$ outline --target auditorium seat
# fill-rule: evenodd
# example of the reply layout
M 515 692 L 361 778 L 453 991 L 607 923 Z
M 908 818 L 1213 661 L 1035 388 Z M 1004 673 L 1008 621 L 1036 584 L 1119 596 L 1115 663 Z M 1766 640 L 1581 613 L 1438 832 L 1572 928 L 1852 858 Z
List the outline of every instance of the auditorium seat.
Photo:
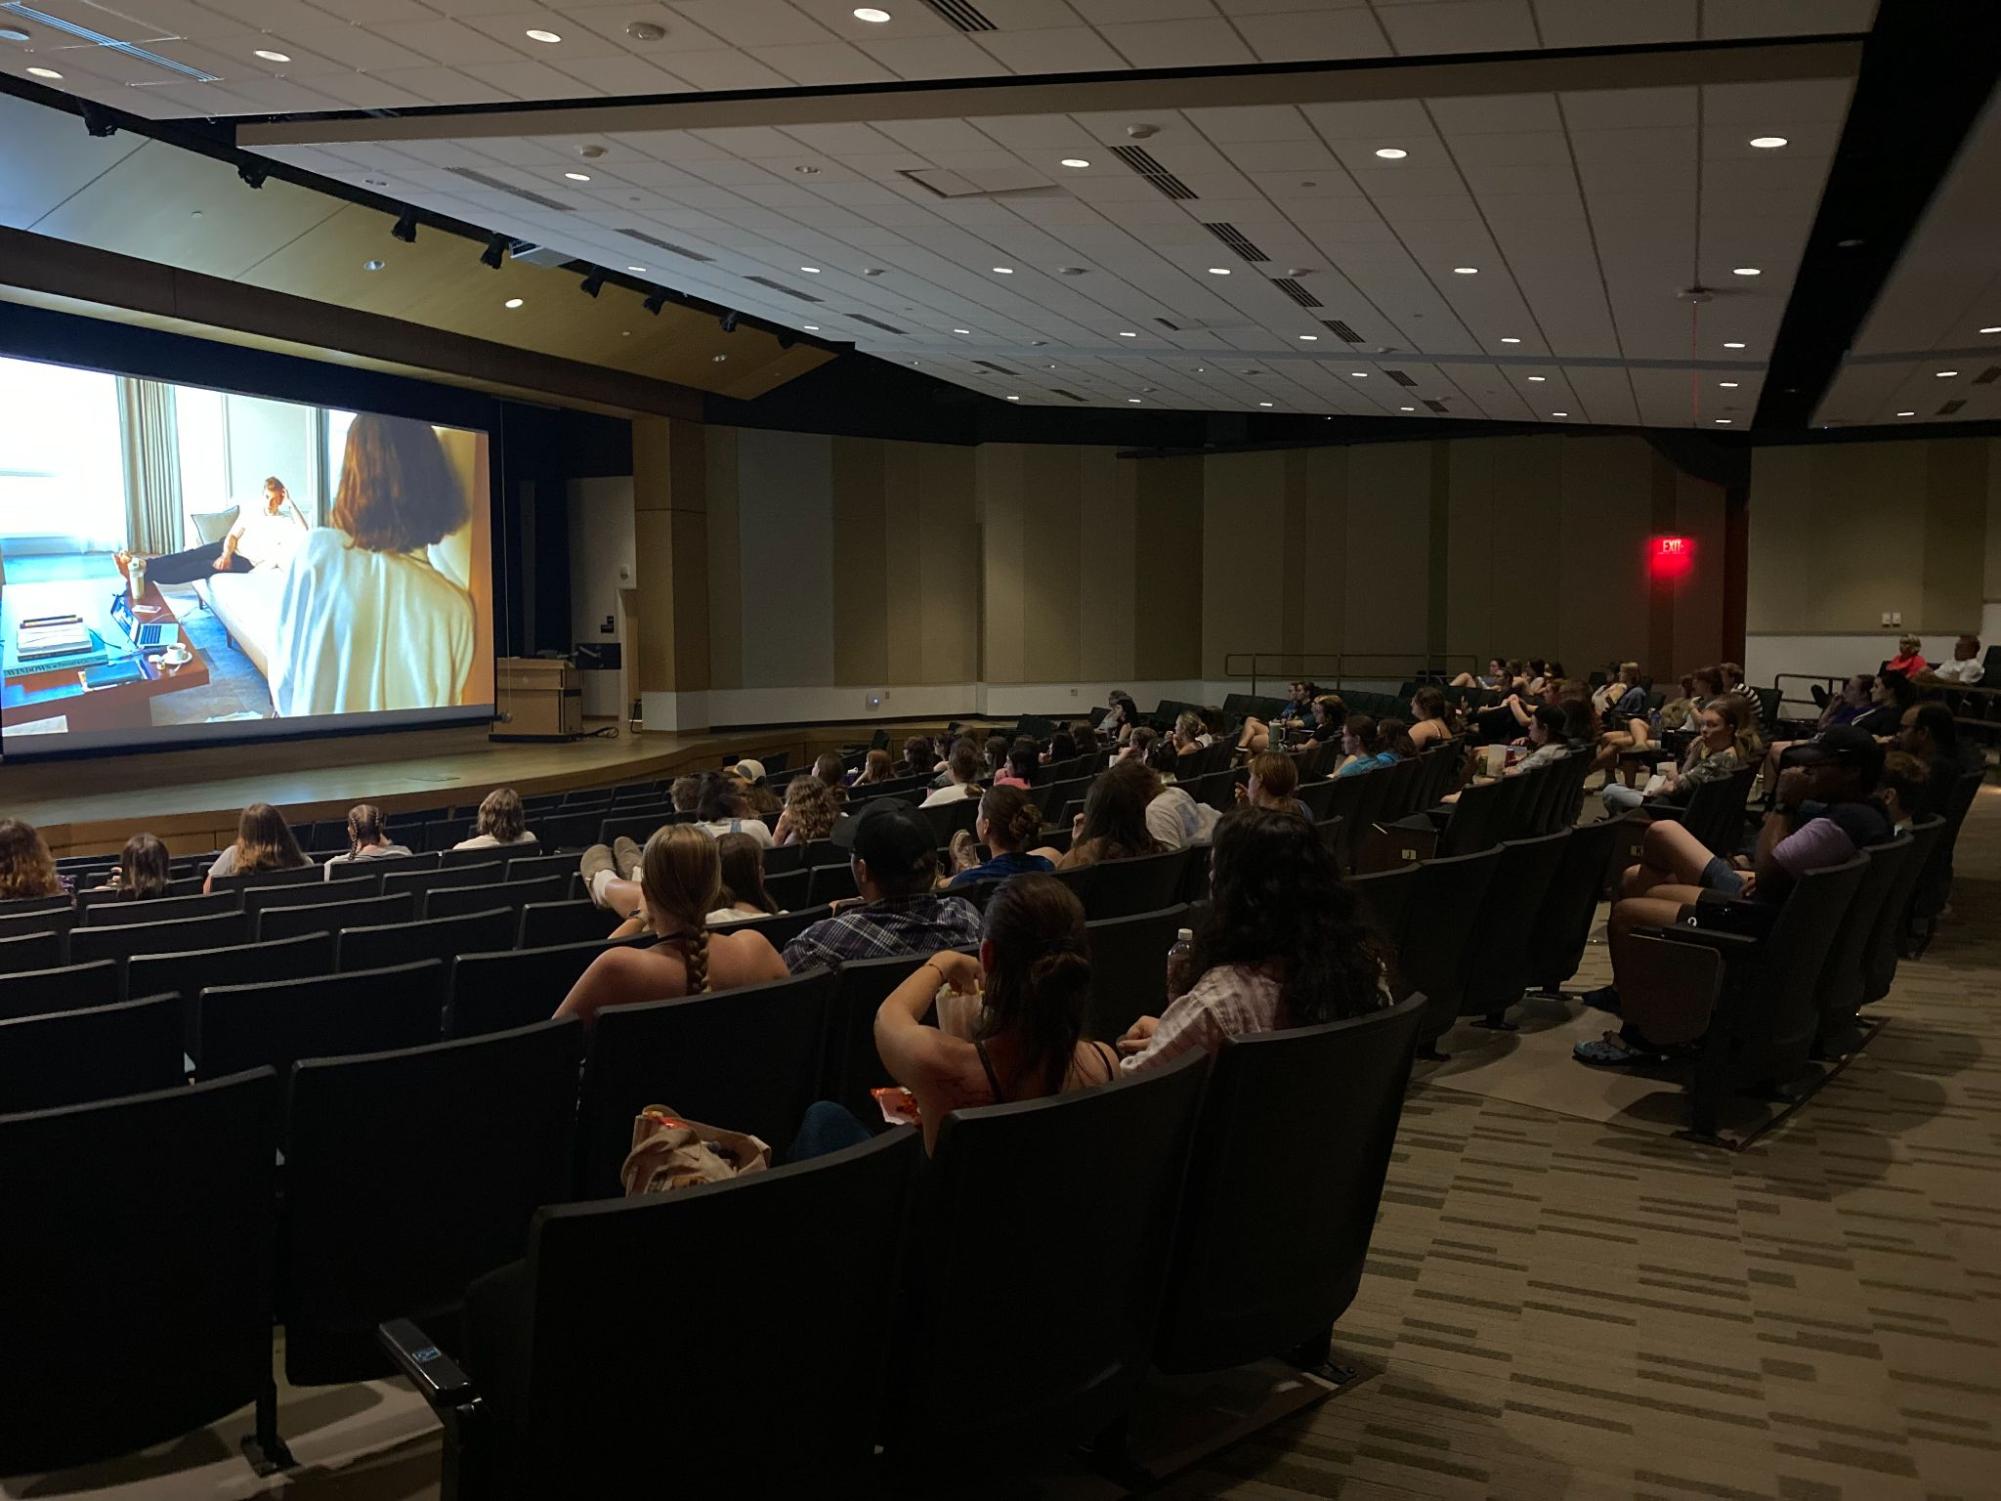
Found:
M 9 914 L 0 917 L 0 941 L 18 937 L 46 933 L 67 935 L 77 923 L 78 913 L 66 898 L 58 902 L 35 902 L 27 905 L 27 910 L 15 911 L 16 903 L 0 904 L 0 913 Z
M 259 1432 L 276 1448 L 272 1356 L 273 1197 L 280 1089 L 274 1073 L 262 1070 L 206 1084 L 0 1119 L 0 1204 L 7 1205 L 6 1264 L 11 1296 L 0 1300 L 0 1475 L 48 1471 L 109 1459 L 195 1430 L 255 1402 Z
M 384 873 L 382 885 L 383 895 L 401 892 L 421 893 L 439 889 L 490 884 L 505 880 L 505 858 L 493 850 L 481 852 L 488 857 L 476 863 L 453 866 L 443 866 L 429 871 L 399 870 Z
M 1605 818 L 1574 827 L 1560 863 L 1537 907 L 1529 947 L 1529 985 L 1552 997 L 1575 975 L 1585 952 L 1598 906 L 1613 875 L 1611 860 L 1624 828 L 1620 820 Z
M 622 1192 L 618 1173 L 630 1146 L 634 1116 L 649 1105 L 660 1105 L 686 1118 L 759 1136 L 779 1155 L 788 1150 L 805 1110 L 818 1098 L 818 1076 L 828 1005 L 835 988 L 831 972 L 816 967 L 789 978 L 708 995 L 605 1008 L 595 1016 L 585 1059 L 578 1116 L 577 1198 L 613 1197 Z M 881 1120 L 872 1103 L 868 1121 Z
M 716 929 L 720 931 L 755 931 L 765 936 L 775 949 L 782 951 L 790 942 L 808 927 L 832 915 L 832 908 L 824 904 L 747 920 Z
M 475 847 L 466 849 L 446 848 L 432 852 L 424 866 L 420 867 L 405 866 L 399 863 L 394 868 L 404 870 L 420 868 L 429 870 L 448 869 L 471 865 L 475 866 L 504 864 L 506 851 L 490 847 Z M 527 846 L 532 849 L 539 846 Z
M 550 1019 L 586 968 L 609 947 L 646 946 L 654 941 L 649 934 L 610 943 L 601 940 L 455 956 L 449 967 L 445 1035 L 456 1038 L 507 1030 Z
M 906 1301 L 883 1442 L 892 1464 L 933 1477 L 933 1490 L 949 1492 L 953 1474 L 987 1480 L 1094 1438 L 1127 1414 L 1154 1352 L 1177 1206 L 1210 1059 L 1200 1050 L 1134 1080 L 1046 1099 L 952 1111 L 940 1124 L 911 1241 Z
M 393 1376 L 394 1366 L 374 1335 L 384 1319 L 421 1311 L 432 1333 L 459 1349 L 457 1310 L 470 1281 L 524 1255 L 534 1212 L 568 1197 L 582 1023 L 572 1018 L 470 1039 L 353 1056 L 307 1059 L 291 1075 L 284 1135 L 285 1170 L 279 1282 L 287 1380 L 298 1386 Z
M 319 881 L 325 879 L 323 869 L 315 864 L 301 867 L 224 875 L 208 878 L 214 891 L 221 891 L 238 888 L 249 888 L 296 884 Z
M 1412 863 L 1377 872 L 1349 877 L 1347 883 L 1361 901 L 1365 914 L 1375 925 L 1393 957 L 1398 953 L 1405 935 L 1411 898 L 1415 889 L 1418 866 Z
M 806 845 L 796 844 L 774 847 L 763 852 L 762 857 L 763 871 L 767 877 L 803 869 Z
M 86 926 L 105 926 L 171 920 L 237 910 L 243 906 L 243 893 L 224 889 L 208 895 L 172 896 L 141 900 L 123 899 L 111 892 L 82 892 L 77 895 L 77 906 L 81 923 Z
M 479 1373 L 475 1389 L 455 1361 L 437 1358 L 432 1331 L 402 1319 L 384 1324 L 382 1336 L 404 1375 L 446 1420 L 444 1474 L 478 1476 L 494 1501 L 659 1494 L 848 1496 L 874 1493 L 872 1444 L 887 1368 L 895 1348 L 895 1305 L 910 1184 L 921 1153 L 915 1131 L 898 1130 L 836 1154 L 673 1194 L 543 1208 L 532 1220 L 525 1260 L 474 1282 L 465 1301 L 466 1368 Z M 715 1397 L 663 1444 L 663 1355 Z M 694 1296 L 635 1296 L 629 1277 L 607 1275 L 607 1268 L 683 1268 L 697 1271 L 705 1286 Z M 452 1416 L 476 1397 L 485 1420 L 463 1426 Z
M 74 908 L 74 898 L 66 893 L 43 897 L 15 898 L 0 901 L 0 921 L 5 921 L 26 915 L 50 912 L 71 912 Z
M 1909 833 L 1914 847 L 1911 858 L 1890 889 L 1874 924 L 1864 956 L 1864 1004 L 1880 1000 L 1887 994 L 1895 976 L 1911 894 L 1945 828 L 1945 819 L 1936 815 L 1915 821 Z
M 1150 912 L 1089 922 L 1086 929 L 1091 962 L 1091 993 L 1083 1036 L 1112 1043 L 1141 1015 L 1159 1015 L 1166 1005 L 1166 957 L 1179 929 L 1190 924 L 1188 905 L 1178 904 Z
M 124 959 L 139 954 L 177 952 L 251 942 L 253 918 L 248 912 L 234 911 L 166 922 L 97 927 L 80 927 L 71 932 L 68 951 L 71 962 L 82 963 L 101 958 Z
M 519 948 L 530 949 L 605 939 L 618 924 L 616 916 L 588 900 L 564 900 L 552 902 L 528 903 L 520 907 L 517 936 Z
M 1088 919 L 1097 920 L 1157 911 L 1171 904 L 1180 892 L 1184 873 L 1191 857 L 1191 850 L 1185 849 L 1130 859 L 1107 860 L 1055 873 L 1080 899 Z
M 50 1012 L 108 1005 L 124 999 L 121 965 L 114 960 L 102 960 L 89 963 L 50 967 L 39 970 L 0 974 L 0 1019 L 42 1015 Z
M 808 889 L 811 878 L 811 867 L 775 873 L 767 872 L 765 883 L 767 895 L 782 911 L 809 906 Z
M 287 905 L 266 910 L 258 915 L 256 934 L 258 941 L 265 942 L 315 933 L 333 933 L 345 928 L 411 921 L 416 916 L 415 897 L 407 892 L 347 901 L 330 901 L 307 905 Z
M 171 1087 L 185 1082 L 179 998 L 169 995 L 0 1021 L 0 1115 L 51 1108 Z M 14 1206 L 8 1205 L 10 1233 Z
M 1519 1001 L 1530 985 L 1536 914 L 1547 901 L 1571 834 L 1566 829 L 1538 837 L 1504 841 L 1498 846 L 1499 858 L 1484 899 L 1480 902 L 1462 953 L 1459 1014 L 1483 1016 L 1488 1026 L 1505 1026 L 1505 1011 Z M 1510 780 L 1524 781 L 1554 773 L 1542 772 Z
M 344 929 L 336 940 L 336 968 L 341 971 L 384 968 L 429 959 L 447 961 L 461 953 L 484 952 L 513 945 L 521 923 L 515 910 L 504 907 L 467 915 L 389 925 Z
M 1501 857 L 1497 847 L 1480 853 L 1421 861 L 1409 904 L 1409 915 L 1400 944 L 1397 967 L 1403 991 L 1425 991 L 1430 1007 L 1420 1029 L 1420 1056 L 1436 1056 L 1435 1040 L 1451 1027 L 1457 1016 L 1461 992 L 1461 972 L 1468 939 Z
M 855 897 L 859 895 L 852 864 L 845 862 L 814 867 L 811 871 L 802 905 L 815 906 Z
M 542 849 L 551 853 L 569 850 L 581 850 L 597 842 L 598 833 L 606 818 L 602 810 L 576 811 L 567 806 L 559 813 L 537 815 L 528 821 L 529 830 L 535 834 Z
M 198 996 L 205 987 L 320 976 L 332 970 L 333 942 L 330 931 L 272 941 L 173 953 L 136 956 L 124 965 L 124 994 L 131 995 L 175 994 L 180 998 L 185 1019 L 184 1044 L 190 1056 L 199 1058 Z
M 509 882 L 530 881 L 556 874 L 577 875 L 580 863 L 574 855 L 529 853 L 511 855 L 506 861 L 504 879 Z
M 1866 998 L 1868 950 L 1882 911 L 1892 891 L 1899 885 L 1915 846 L 1910 835 L 1862 850 L 1869 865 L 1827 952 L 1816 996 L 1820 1017 L 1814 1053 L 1818 1057 L 1841 1057 L 1855 1050 L 1862 1038 L 1857 1021 Z
M 874 1018 L 883 1000 L 926 960 L 928 955 L 899 955 L 844 963 L 837 972 L 834 992 L 829 1001 L 819 1096 L 841 1103 L 866 1122 L 881 1119 L 871 1089 L 894 1083 L 880 1059 L 874 1041 Z
M 424 896 L 423 915 L 427 918 L 451 917 L 501 907 L 516 911 L 530 902 L 550 903 L 567 899 L 576 875 L 574 870 L 527 880 L 512 880 L 480 885 L 429 890 Z
M 1176 1245 L 1153 1363 L 1171 1376 L 1220 1370 L 1272 1356 L 1291 1355 L 1313 1367 L 1328 1359 L 1328 1333 L 1358 1292 L 1397 1132 L 1425 998 L 1419 993 L 1392 1008 L 1322 1025 L 1229 1038 L 1215 1056 L 1201 1107 L 1177 1224 Z
M 284 1072 L 295 1059 L 381 1051 L 438 1040 L 444 996 L 444 964 L 434 959 L 418 963 L 299 979 L 206 987 L 198 998 L 201 1077 L 210 1078 L 266 1064 Z
M 0 938 L 0 976 L 53 968 L 63 963 L 66 945 L 64 933 L 50 931 Z
M 313 906 L 364 900 L 378 896 L 381 877 L 378 861 L 350 867 L 334 867 L 336 871 L 359 869 L 363 874 L 334 881 L 252 889 L 242 892 L 242 906 L 247 912 L 260 917 L 264 912 L 285 907 Z

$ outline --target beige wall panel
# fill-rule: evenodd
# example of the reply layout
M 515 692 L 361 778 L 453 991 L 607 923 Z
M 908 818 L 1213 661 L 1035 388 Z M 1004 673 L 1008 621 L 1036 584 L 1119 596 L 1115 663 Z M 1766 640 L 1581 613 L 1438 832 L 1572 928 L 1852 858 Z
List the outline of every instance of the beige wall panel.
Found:
M 718 426 L 708 432 L 704 450 L 707 509 L 707 583 L 709 606 L 710 686 L 727 689 L 742 687 L 743 638 L 744 624 L 742 588 L 740 518 L 738 508 L 737 456 L 738 429 Z M 645 574 L 640 572 L 643 611 Z
M 741 429 L 737 444 L 737 502 L 741 542 L 744 633 L 742 659 L 744 688 L 831 686 L 834 680 L 832 556 L 832 439 L 827 436 Z
M 1719 660 L 1723 657 L 1722 628 L 1726 566 L 1725 495 L 1721 486 L 1676 472 L 1675 530 L 1691 539 L 1694 559 L 1690 573 L 1674 587 L 1672 673 Z
M 1987 451 L 1987 501 L 1985 519 L 1985 559 L 1983 597 L 1985 601 L 2001 602 L 2001 439 L 1986 440 L 1983 445 Z
M 1495 471 L 1504 461 L 1511 439 L 1468 439 L 1448 444 L 1447 614 L 1445 648 L 1451 655 L 1477 657 L 1482 664 L 1494 653 L 1509 654 L 1495 625 L 1498 595 L 1504 583 L 1497 578 Z
M 1580 676 L 1602 662 L 1644 655 L 1650 636 L 1650 597 L 1643 542 L 1651 530 L 1654 496 L 1653 452 L 1642 439 L 1623 437 L 1561 439 L 1562 532 L 1553 570 L 1546 565 L 1519 586 L 1522 593 L 1534 589 L 1536 580 L 1546 581 L 1559 598 L 1557 639 L 1547 644 L 1572 675 Z
M 832 558 L 834 681 L 842 685 L 881 685 L 888 681 L 888 638 L 885 444 L 874 439 L 836 437 L 832 448 Z
M 678 686 L 675 673 L 675 613 L 672 606 L 673 512 L 656 508 L 635 512 L 635 550 L 642 587 L 638 592 L 641 610 L 631 632 L 637 656 L 636 689 L 641 692 L 674 691 Z
M 1346 545 L 1343 553 L 1346 575 L 1344 650 L 1353 656 L 1423 654 L 1427 636 L 1432 455 L 1430 443 L 1357 444 L 1349 453 Z M 1359 671 L 1398 675 L 1410 664 L 1379 664 L 1373 669 L 1365 661 Z
M 978 447 L 974 459 L 976 487 L 982 528 L 983 670 L 986 681 L 1005 683 L 1024 682 L 1024 589 L 1022 577 L 1027 554 L 1024 539 L 1021 445 L 989 444 Z
M 1133 496 L 1121 483 L 1116 449 L 1094 446 L 1080 451 L 1080 510 L 1079 677 L 1085 680 L 1122 680 L 1132 676 L 1138 567 Z
M 1989 444 L 1944 440 L 1927 443 L 1924 497 L 1923 602 L 1918 614 L 1905 611 L 1905 626 L 1929 633 L 1979 632 L 1986 551 L 1970 544 L 1984 535 L 1987 521 Z
M 1560 592 L 1556 563 L 1560 557 L 1570 501 L 1564 488 L 1562 454 L 1568 439 L 1553 436 L 1487 440 L 1493 443 L 1491 486 L 1493 505 L 1491 573 L 1493 579 L 1492 610 L 1487 623 L 1489 643 L 1473 649 L 1483 668 L 1485 659 L 1497 652 L 1509 658 L 1559 656 Z
M 924 575 L 922 554 L 923 476 L 915 445 L 884 441 L 886 614 L 888 682 L 913 683 L 923 681 Z
M 1080 450 L 1051 444 L 1026 447 L 1022 466 L 1025 565 L 1023 571 L 1024 646 L 1023 681 L 1071 681 L 1079 676 L 1080 591 L 1085 574 L 1079 557 L 1082 482 Z
M 1927 483 L 1926 444 L 1920 441 L 1818 445 L 1811 450 L 1810 529 L 1789 539 L 1794 561 L 1811 578 L 1808 618 L 1782 629 L 1868 633 L 1879 630 L 1883 610 L 1901 610 L 1908 626 L 1922 618 L 1924 563 L 1921 527 Z M 1772 538 L 1784 550 L 1789 540 Z
M 1342 650 L 1345 624 L 1346 572 L 1343 554 L 1347 523 L 1348 449 L 1331 447 L 1301 451 L 1305 469 L 1303 496 L 1304 541 L 1302 567 L 1303 598 L 1300 614 L 1300 650 L 1316 658 Z M 1304 668 L 1311 676 L 1332 677 L 1331 663 L 1311 659 Z
M 920 547 L 924 581 L 921 682 L 969 682 L 978 676 L 978 622 L 980 546 L 972 449 L 961 445 L 916 444 L 923 504 Z
M 1812 563 L 1822 540 L 1815 537 L 1813 498 L 1815 447 L 1803 446 L 1761 447 L 1753 453 L 1747 522 L 1747 632 L 1753 633 L 1805 631 L 1816 614 L 1812 601 L 1816 585 Z
M 1134 494 L 1135 528 L 1140 564 L 1135 576 L 1134 680 L 1169 681 L 1200 677 L 1203 660 L 1205 460 L 1192 457 L 1119 460 Z
M 710 608 L 706 562 L 709 517 L 703 511 L 676 509 L 665 514 L 670 520 L 676 564 L 673 594 L 675 689 L 682 692 L 704 691 L 713 686 L 709 630 Z
M 1202 677 L 1223 679 L 1234 656 L 1237 669 L 1248 674 L 1250 653 L 1276 660 L 1286 649 L 1283 630 L 1284 576 L 1278 560 L 1284 525 L 1286 454 L 1273 451 L 1209 455 L 1204 459 L 1202 543 Z

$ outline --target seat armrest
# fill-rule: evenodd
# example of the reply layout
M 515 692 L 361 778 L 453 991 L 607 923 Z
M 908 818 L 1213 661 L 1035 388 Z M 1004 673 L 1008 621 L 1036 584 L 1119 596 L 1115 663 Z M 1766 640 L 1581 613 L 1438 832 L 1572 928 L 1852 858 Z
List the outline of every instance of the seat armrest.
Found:
M 1647 822 L 1668 821 L 1683 822 L 1686 811 L 1685 806 L 1667 803 L 1649 803 L 1642 808 L 1634 811 L 1644 817 Z
M 1634 935 L 1707 947 L 1717 952 L 1726 959 L 1756 951 L 1760 946 L 1760 940 L 1750 936 L 1718 930 L 1678 925 L 1673 927 L 1634 929 Z
M 376 1338 L 400 1371 L 435 1410 L 460 1410 L 477 1400 L 478 1394 L 470 1377 L 411 1320 L 397 1319 L 379 1324 Z

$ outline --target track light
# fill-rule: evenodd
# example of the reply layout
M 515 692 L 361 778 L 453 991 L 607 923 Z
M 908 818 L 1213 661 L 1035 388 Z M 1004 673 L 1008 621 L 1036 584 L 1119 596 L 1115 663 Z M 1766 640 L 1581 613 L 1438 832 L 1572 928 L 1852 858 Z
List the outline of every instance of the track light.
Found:
M 733 334 L 737 327 L 740 315 L 735 311 L 728 311 L 719 319 L 721 329 L 726 334 Z
M 581 280 L 580 289 L 588 297 L 597 298 L 605 282 L 605 274 L 601 271 L 595 270 Z
M 505 252 L 511 247 L 511 241 L 504 235 L 495 234 L 491 236 L 480 258 L 482 264 L 494 270 L 501 269 Z
M 417 218 L 414 210 L 406 210 L 396 222 L 391 231 L 392 237 L 405 243 L 414 244 L 417 237 Z
M 648 313 L 658 316 L 668 299 L 668 294 L 664 291 L 657 291 L 643 300 L 643 306 Z
M 237 169 L 239 178 L 249 187 L 254 190 L 261 189 L 267 179 L 268 173 L 266 169 L 247 163 L 241 163 Z
M 78 108 L 88 135 L 97 138 L 106 138 L 115 134 L 118 128 L 111 116 L 104 108 L 89 101 L 78 100 Z

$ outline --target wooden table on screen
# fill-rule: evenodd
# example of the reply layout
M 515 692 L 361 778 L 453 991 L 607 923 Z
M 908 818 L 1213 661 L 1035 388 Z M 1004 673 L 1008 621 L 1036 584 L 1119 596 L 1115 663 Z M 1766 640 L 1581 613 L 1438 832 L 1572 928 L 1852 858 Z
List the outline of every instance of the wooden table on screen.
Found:
M 150 705 L 155 697 L 209 684 L 209 664 L 183 628 L 178 637 L 194 655 L 176 668 L 147 655 L 139 658 L 143 677 L 94 689 L 84 687 L 84 669 L 72 668 L 7 677 L 0 686 L 0 727 L 31 723 L 62 716 L 72 732 L 152 728 Z M 20 619 L 74 613 L 108 642 L 127 640 L 109 612 L 115 595 L 103 581 L 8 584 L 0 588 L 0 634 L 11 651 Z M 151 583 L 137 605 L 152 612 L 137 615 L 141 625 L 179 624 L 176 614 L 160 590 Z

